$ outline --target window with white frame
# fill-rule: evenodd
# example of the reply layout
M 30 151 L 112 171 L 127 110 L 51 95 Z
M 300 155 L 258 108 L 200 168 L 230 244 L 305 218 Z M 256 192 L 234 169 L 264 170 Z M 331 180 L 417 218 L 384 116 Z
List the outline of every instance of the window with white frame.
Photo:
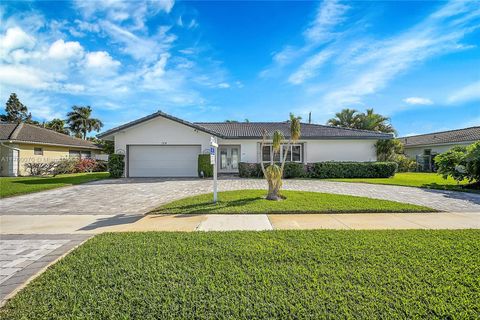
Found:
M 285 145 L 282 145 L 279 153 L 276 153 L 273 160 L 275 162 L 280 162 L 286 154 L 286 162 L 302 162 L 302 144 L 294 144 L 289 146 Z M 262 151 L 261 157 L 263 162 L 270 162 L 273 156 L 273 152 L 272 145 L 264 145 Z

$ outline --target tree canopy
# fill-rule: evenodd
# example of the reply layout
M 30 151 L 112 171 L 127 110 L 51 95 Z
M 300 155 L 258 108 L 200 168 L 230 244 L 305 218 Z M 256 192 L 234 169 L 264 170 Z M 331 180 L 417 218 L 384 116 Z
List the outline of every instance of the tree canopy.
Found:
M 104 126 L 101 120 L 95 118 L 91 118 L 92 110 L 90 106 L 73 106 L 72 111 L 67 114 L 68 120 L 67 120 L 69 128 L 76 136 L 85 139 L 87 138 L 87 133 L 94 131 L 99 131 Z
M 0 120 L 5 121 L 18 123 L 22 122 L 31 123 L 32 121 L 32 115 L 28 111 L 27 105 L 22 104 L 15 93 L 11 93 L 9 98 L 6 104 L 5 110 L 5 114 L 0 115 Z
M 357 129 L 377 131 L 388 133 L 395 133 L 395 130 L 391 124 L 389 118 L 377 113 L 375 113 L 373 108 L 367 109 L 365 113 L 360 112 L 354 109 L 350 109 L 346 108 L 340 112 L 336 113 L 334 118 L 329 119 L 327 122 L 328 125 Z

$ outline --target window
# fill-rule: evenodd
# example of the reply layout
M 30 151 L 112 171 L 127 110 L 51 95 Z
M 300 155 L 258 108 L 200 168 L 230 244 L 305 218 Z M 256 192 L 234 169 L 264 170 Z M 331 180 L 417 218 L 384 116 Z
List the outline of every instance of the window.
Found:
M 424 155 L 429 156 L 431 155 L 431 149 L 424 149 Z
M 91 158 L 91 151 L 81 151 L 81 157 L 82 159 L 87 158 Z
M 302 145 L 300 144 L 295 145 L 291 145 L 288 149 L 286 145 L 282 145 L 281 152 L 277 153 L 273 160 L 276 162 L 280 162 L 286 154 L 286 162 L 302 162 Z M 272 145 L 267 145 L 263 147 L 262 154 L 262 162 L 270 162 L 272 154 Z
M 81 155 L 80 151 L 76 150 L 69 150 L 69 157 L 72 158 L 80 158 L 81 156 Z
M 34 148 L 34 155 L 38 155 L 42 156 L 43 154 L 43 148 Z

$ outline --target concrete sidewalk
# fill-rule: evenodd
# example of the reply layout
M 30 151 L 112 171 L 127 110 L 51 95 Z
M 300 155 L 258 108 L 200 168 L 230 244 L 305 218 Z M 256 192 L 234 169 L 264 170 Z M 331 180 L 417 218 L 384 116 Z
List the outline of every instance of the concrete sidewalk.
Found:
M 218 231 L 251 230 L 294 229 L 457 229 L 480 228 L 480 212 L 460 212 L 456 213 L 439 212 L 435 213 L 376 213 L 334 214 L 280 214 L 206 215 L 202 214 L 196 215 L 120 215 L 13 215 L 0 217 L 0 234 L 96 234 L 106 232 L 139 231 Z

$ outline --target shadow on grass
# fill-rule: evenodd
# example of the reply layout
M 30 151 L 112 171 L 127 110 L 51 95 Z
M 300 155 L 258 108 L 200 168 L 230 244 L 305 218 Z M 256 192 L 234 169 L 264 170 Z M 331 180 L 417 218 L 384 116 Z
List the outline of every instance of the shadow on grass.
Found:
M 74 185 L 98 180 L 106 178 L 100 175 L 96 176 L 91 176 L 69 177 L 40 177 L 33 179 L 23 179 L 9 182 L 13 184 L 36 185 L 60 184 L 69 184 Z
M 204 202 L 192 204 L 187 205 L 177 206 L 173 209 L 169 209 L 167 208 L 152 212 L 151 214 L 175 214 L 175 212 L 180 212 L 183 214 L 196 214 L 209 213 L 214 212 L 219 209 L 229 208 L 242 207 L 264 199 L 261 197 L 252 197 L 224 202 L 220 201 L 215 204 L 211 202 Z M 176 210 L 173 212 L 168 210 Z

